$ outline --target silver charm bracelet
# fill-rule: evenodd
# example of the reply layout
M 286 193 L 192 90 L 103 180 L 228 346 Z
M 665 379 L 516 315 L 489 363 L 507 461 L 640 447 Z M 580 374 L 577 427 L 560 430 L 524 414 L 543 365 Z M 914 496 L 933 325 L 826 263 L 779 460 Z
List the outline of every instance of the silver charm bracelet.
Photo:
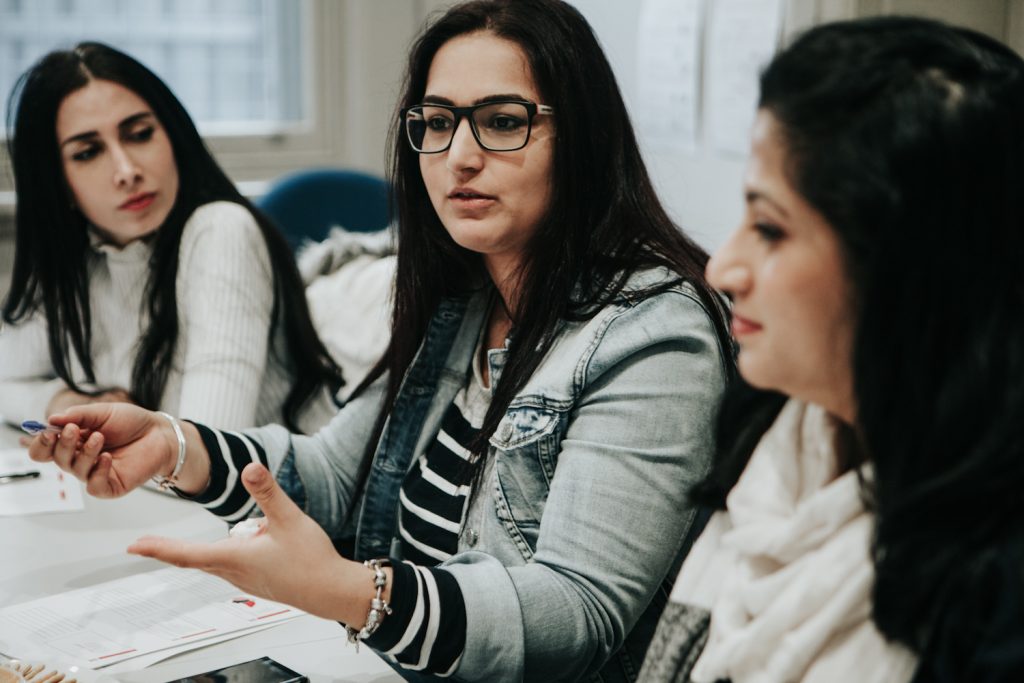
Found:
M 380 626 L 385 616 L 391 614 L 392 610 L 388 603 L 383 600 L 383 593 L 387 583 L 387 575 L 383 569 L 392 565 L 389 559 L 382 558 L 363 561 L 364 566 L 374 571 L 374 580 L 375 594 L 371 601 L 365 625 L 359 630 L 346 625 L 348 642 L 355 644 L 357 653 L 360 640 L 364 640 L 373 635 Z

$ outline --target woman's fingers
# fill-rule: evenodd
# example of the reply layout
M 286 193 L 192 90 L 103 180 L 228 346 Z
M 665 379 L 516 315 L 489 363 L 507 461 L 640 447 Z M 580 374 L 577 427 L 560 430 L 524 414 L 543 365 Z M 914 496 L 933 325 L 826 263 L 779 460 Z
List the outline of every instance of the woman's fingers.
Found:
M 51 453 L 52 460 L 63 470 L 84 481 L 88 479 L 90 472 L 96 463 L 96 459 L 103 447 L 104 439 L 101 433 L 80 429 L 78 425 L 71 423 L 64 426 L 60 433 L 55 435 L 45 433 L 38 437 L 41 441 L 46 437 L 56 437 Z
M 97 457 L 96 462 L 86 481 L 86 491 L 91 495 L 98 498 L 110 498 L 116 496 L 116 490 L 112 482 L 113 478 L 112 469 L 112 456 L 108 453 L 100 453 Z
M 73 424 L 66 424 L 57 437 L 56 443 L 53 449 L 53 458 L 57 465 L 63 470 L 72 474 L 71 462 L 79 445 L 79 429 L 77 425 Z
M 53 461 L 53 449 L 56 442 L 56 434 L 49 432 L 44 432 L 32 438 L 29 444 L 29 455 L 32 460 L 38 462 L 49 462 Z
M 303 515 L 301 509 L 291 500 L 264 466 L 254 463 L 250 463 L 242 470 L 242 481 L 245 488 L 252 496 L 257 504 L 263 512 L 268 523 L 276 522 L 283 523 Z
M 214 573 L 226 571 L 235 564 L 233 560 L 234 554 L 230 548 L 225 548 L 224 542 L 214 543 L 202 543 L 146 535 L 128 547 L 127 552 L 145 557 L 149 557 L 180 567 L 195 568 Z M 237 544 L 229 544 L 236 548 Z
M 97 463 L 104 444 L 104 440 L 102 434 L 98 432 L 93 432 L 82 444 L 72 457 L 71 466 L 72 473 L 79 479 L 83 481 L 89 480 L 91 474 Z

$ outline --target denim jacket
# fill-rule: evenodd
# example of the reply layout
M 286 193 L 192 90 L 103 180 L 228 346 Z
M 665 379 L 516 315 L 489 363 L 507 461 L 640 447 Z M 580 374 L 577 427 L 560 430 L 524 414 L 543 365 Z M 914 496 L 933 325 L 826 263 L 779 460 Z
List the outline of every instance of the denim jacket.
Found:
M 657 294 L 641 297 L 636 290 L 664 281 L 670 274 L 657 268 L 633 276 L 621 296 L 585 322 L 564 322 L 546 356 L 510 405 L 490 441 L 488 468 L 463 522 L 457 554 L 442 565 L 455 576 L 464 597 L 467 619 L 466 645 L 453 678 L 466 681 L 634 681 L 675 576 L 698 528 L 685 491 L 708 471 L 714 446 L 713 427 L 725 381 L 725 360 L 708 313 L 690 286 L 681 283 Z M 466 299 L 443 301 L 429 325 L 421 346 L 404 379 L 378 445 L 365 490 L 352 519 L 347 519 L 361 461 L 383 398 L 382 379 L 345 406 L 316 436 L 291 435 L 276 425 L 248 432 L 265 446 L 273 472 L 292 497 L 336 539 L 354 534 L 356 559 L 398 555 L 398 492 L 410 467 L 436 436 L 443 414 L 466 379 L 479 334 L 487 319 L 489 292 L 480 292 Z

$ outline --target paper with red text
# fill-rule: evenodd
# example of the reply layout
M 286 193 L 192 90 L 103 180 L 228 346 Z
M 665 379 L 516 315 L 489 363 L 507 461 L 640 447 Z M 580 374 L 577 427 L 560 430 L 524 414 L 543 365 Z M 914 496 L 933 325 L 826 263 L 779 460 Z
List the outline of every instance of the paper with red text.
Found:
M 225 581 L 197 570 L 169 567 L 0 609 L 0 652 L 26 660 L 56 658 L 95 670 L 128 659 L 171 649 L 179 651 L 197 648 L 232 635 L 238 636 L 305 614 L 299 609 L 246 594 Z
M 31 460 L 25 448 L 0 449 L 0 475 L 21 475 L 38 471 L 38 476 L 15 479 L 0 485 L 0 516 L 8 516 L 75 511 L 84 509 L 82 485 L 72 476 L 63 472 L 53 463 L 38 463 Z

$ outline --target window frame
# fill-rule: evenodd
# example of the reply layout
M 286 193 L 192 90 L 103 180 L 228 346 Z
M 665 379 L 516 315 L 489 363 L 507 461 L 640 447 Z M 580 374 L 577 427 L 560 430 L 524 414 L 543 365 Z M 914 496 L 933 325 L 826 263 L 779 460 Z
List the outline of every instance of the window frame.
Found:
M 330 27 L 344 26 L 347 20 L 345 3 L 328 0 L 296 0 L 304 5 L 301 20 L 300 41 L 306 116 L 303 121 L 264 128 L 267 132 L 260 132 L 261 124 L 249 126 L 243 122 L 238 133 L 223 133 L 230 124 L 216 123 L 198 126 L 204 140 L 225 172 L 238 183 L 245 194 L 258 195 L 267 181 L 294 170 L 314 166 L 336 165 L 346 156 L 345 141 L 332 124 L 332 118 L 344 109 L 342 97 L 348 77 L 344 69 L 332 70 L 329 65 L 342 64 L 345 57 L 337 35 L 331 35 Z M 0 217 L 13 215 L 15 199 L 5 128 L 0 136 L 4 141 L 0 146 Z

